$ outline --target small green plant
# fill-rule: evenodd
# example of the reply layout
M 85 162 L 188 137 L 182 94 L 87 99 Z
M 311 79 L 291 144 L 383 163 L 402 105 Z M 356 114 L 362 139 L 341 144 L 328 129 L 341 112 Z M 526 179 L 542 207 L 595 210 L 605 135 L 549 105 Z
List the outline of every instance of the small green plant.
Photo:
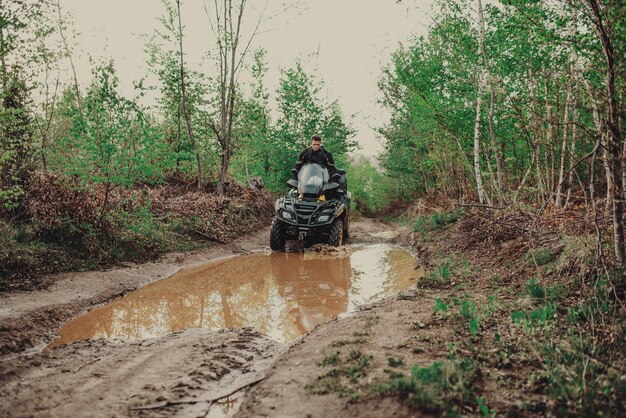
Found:
M 626 408 L 623 402 L 626 397 L 626 382 L 623 378 L 623 372 L 613 367 L 606 359 L 606 352 L 598 350 L 597 341 L 593 338 L 573 333 L 558 339 L 554 339 L 539 345 L 540 355 L 547 360 L 541 364 L 542 369 L 538 371 L 539 376 L 535 381 L 538 387 L 548 386 L 547 395 L 553 399 L 551 410 L 558 415 L 566 411 L 568 415 L 577 416 L 597 416 L 599 411 L 612 411 L 613 416 L 623 416 L 626 412 Z M 589 359 L 605 359 L 602 361 L 593 361 Z
M 514 311 L 511 314 L 511 318 L 514 323 L 528 328 L 532 328 L 536 325 L 544 325 L 556 315 L 557 309 L 556 303 L 552 302 L 547 302 L 545 305 L 532 310 Z
M 448 310 L 448 305 L 439 298 L 435 298 L 435 304 L 433 308 L 433 311 L 442 315 L 442 316 L 446 314 Z
M 451 283 L 451 277 L 452 275 L 450 262 L 446 261 L 437 267 L 437 269 L 429 273 L 420 280 L 419 284 L 424 287 L 428 287 L 437 288 L 447 286 Z
M 486 404 L 484 398 L 480 397 L 477 397 L 476 400 L 478 407 L 479 412 L 480 412 L 483 417 L 490 417 L 495 415 L 494 412 L 490 411 L 490 410 Z
M 464 298 L 461 303 L 459 312 L 461 316 L 468 321 L 468 327 L 471 335 L 476 337 L 480 324 L 480 318 L 478 315 L 477 308 L 474 303 Z
M 550 247 L 539 247 L 541 248 L 531 249 L 526 253 L 525 259 L 528 264 L 532 264 L 538 266 L 543 266 L 547 264 L 554 259 L 554 255 Z
M 420 233 L 423 237 L 428 238 L 428 233 L 440 229 L 446 225 L 456 222 L 462 216 L 462 211 L 454 211 L 450 212 L 435 212 L 428 216 L 418 216 L 412 220 L 412 228 L 414 232 Z
M 340 352 L 336 352 L 334 353 L 326 356 L 319 364 L 319 366 L 334 366 L 339 364 L 340 362 Z
M 451 271 L 450 264 L 451 263 L 448 262 L 444 263 L 438 267 L 437 272 L 438 275 L 442 280 L 447 281 L 449 280 L 451 276 Z
M 378 393 L 389 396 L 397 396 L 414 407 L 423 409 L 428 412 L 437 413 L 447 412 L 452 413 L 458 412 L 460 406 L 469 402 L 472 397 L 473 389 L 472 384 L 476 374 L 477 367 L 474 361 L 468 358 L 436 361 L 427 367 L 413 366 L 410 376 L 395 373 L 391 375 L 388 382 L 376 385 L 373 389 Z
M 460 310 L 460 314 L 466 319 L 472 319 L 476 318 L 477 313 L 477 309 L 476 307 L 471 301 L 467 300 L 462 300 L 461 303 Z
M 430 220 L 431 229 L 434 230 L 439 229 L 444 226 L 453 223 L 457 222 L 463 212 L 457 211 L 452 212 L 436 212 L 431 215 Z
M 545 289 L 542 285 L 537 283 L 535 279 L 536 278 L 531 278 L 527 284 L 526 286 L 526 290 L 530 296 L 534 298 L 535 299 L 545 299 L 546 294 Z
M 477 335 L 479 328 L 480 323 L 478 319 L 470 319 L 468 324 L 469 328 L 470 334 L 475 337 Z
M 546 287 L 536 282 L 535 278 L 531 278 L 526 286 L 526 292 L 534 299 L 538 301 L 550 300 L 553 301 L 559 301 L 563 299 L 565 294 L 566 290 L 564 286 L 559 284 L 552 286 Z
M 388 357 L 387 362 L 388 360 L 388 365 L 391 367 L 403 367 L 404 365 L 404 359 L 400 357 L 401 358 Z
M 494 314 L 499 308 L 500 304 L 497 299 L 495 295 L 491 294 L 488 296 L 488 300 L 487 303 L 483 306 L 482 310 L 482 314 L 487 318 Z
M 361 351 L 352 349 L 345 356 L 338 351 L 326 356 L 318 365 L 321 367 L 331 367 L 330 369 L 318 377 L 314 382 L 307 384 L 305 388 L 309 393 L 316 394 L 325 394 L 333 392 L 337 392 L 342 396 L 348 396 L 352 398 L 358 394 L 357 383 L 366 376 L 371 366 L 370 361 L 370 357 L 365 356 Z

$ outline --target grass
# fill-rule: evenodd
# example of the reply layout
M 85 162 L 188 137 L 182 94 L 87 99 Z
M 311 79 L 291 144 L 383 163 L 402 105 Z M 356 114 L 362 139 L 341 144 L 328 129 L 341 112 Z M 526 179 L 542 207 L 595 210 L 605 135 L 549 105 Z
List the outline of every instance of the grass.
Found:
M 391 367 L 396 367 L 394 368 L 403 367 L 404 365 L 404 359 L 400 357 L 401 358 L 388 357 L 387 362 L 388 360 L 388 366 Z
M 423 367 L 416 365 L 412 367 L 410 376 L 398 373 L 391 373 L 389 381 L 372 386 L 374 392 L 388 396 L 396 396 L 413 407 L 436 414 L 461 412 L 460 406 L 467 403 L 473 396 L 473 382 L 477 376 L 476 362 L 468 358 L 434 361 L 430 366 Z
M 438 266 L 435 270 L 427 274 L 419 280 L 419 284 L 421 287 L 438 288 L 449 286 L 451 283 L 451 279 L 452 275 L 451 266 L 449 262 L 444 262 Z
M 305 390 L 310 394 L 319 394 L 337 393 L 341 396 L 348 396 L 352 402 L 360 399 L 359 382 L 366 376 L 371 367 L 371 357 L 366 356 L 359 350 L 352 349 L 347 353 L 342 354 L 340 351 L 335 352 L 326 356 L 318 365 L 321 367 L 328 369 L 323 373 L 313 382 L 306 385 Z
M 535 249 L 530 249 L 526 254 L 524 258 L 527 264 L 532 265 L 540 266 L 544 266 L 555 259 L 555 255 L 550 247 L 540 247 Z
M 456 222 L 459 220 L 463 213 L 460 209 L 455 211 L 445 212 L 435 212 L 429 215 L 418 216 L 418 217 L 405 221 L 410 225 L 413 231 L 419 233 L 424 240 L 430 240 L 431 238 L 430 233 L 440 230 L 445 226 Z

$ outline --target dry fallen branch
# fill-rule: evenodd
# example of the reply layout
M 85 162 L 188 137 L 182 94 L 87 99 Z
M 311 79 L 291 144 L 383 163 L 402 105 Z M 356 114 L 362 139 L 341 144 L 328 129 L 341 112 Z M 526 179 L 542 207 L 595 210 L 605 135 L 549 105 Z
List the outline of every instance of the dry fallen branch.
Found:
M 212 397 L 188 399 L 185 398 L 177 400 L 168 400 L 142 406 L 132 407 L 131 410 L 146 410 L 157 409 L 172 406 L 185 404 L 208 403 L 212 404 L 222 399 L 230 396 L 242 390 L 252 386 L 267 378 L 263 376 L 252 380 L 229 391 Z

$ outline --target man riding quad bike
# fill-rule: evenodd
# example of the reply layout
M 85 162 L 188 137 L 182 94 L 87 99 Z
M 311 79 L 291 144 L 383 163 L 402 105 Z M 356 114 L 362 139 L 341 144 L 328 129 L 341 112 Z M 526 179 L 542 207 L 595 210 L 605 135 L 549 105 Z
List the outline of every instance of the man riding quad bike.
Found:
M 320 164 L 314 163 L 307 163 L 299 170 L 297 179 L 290 179 L 287 183 L 292 188 L 286 196 L 278 199 L 275 205 L 276 215 L 272 223 L 270 237 L 270 246 L 272 250 L 284 250 L 286 240 L 319 241 L 326 242 L 333 246 L 340 246 L 349 234 L 349 220 L 350 194 L 347 190 L 347 182 L 344 170 L 339 170 L 330 177 L 327 168 Z

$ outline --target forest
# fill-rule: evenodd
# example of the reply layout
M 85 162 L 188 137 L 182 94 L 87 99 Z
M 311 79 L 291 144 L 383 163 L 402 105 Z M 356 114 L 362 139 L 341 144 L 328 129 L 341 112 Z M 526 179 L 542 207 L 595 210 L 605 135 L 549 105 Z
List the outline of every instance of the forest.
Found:
M 626 190 L 626 2 L 622 0 L 435 0 L 427 36 L 415 36 L 394 47 L 389 61 L 379 69 L 378 87 L 380 104 L 391 117 L 375 129 L 384 146 L 377 160 L 352 157 L 359 147 L 357 132 L 335 97 L 328 97 L 322 78 L 308 71 L 300 59 L 281 69 L 278 89 L 267 89 L 267 51 L 255 47 L 257 17 L 246 0 L 215 2 L 210 29 L 215 36 L 206 70 L 189 69 L 180 0 L 162 0 L 159 29 L 145 37 L 145 57 L 150 73 L 136 81 L 132 98 L 120 94 L 120 75 L 113 60 L 93 59 L 89 85 L 78 83 L 74 60 L 73 25 L 59 0 L 0 0 L 0 291 L 30 290 L 45 287 L 42 277 L 49 273 L 98 269 L 121 262 L 151 260 L 166 252 L 194 250 L 210 243 L 224 244 L 271 223 L 274 200 L 284 192 L 297 154 L 309 145 L 311 133 L 319 134 L 339 165 L 347 170 L 354 214 L 399 223 L 428 243 L 443 225 L 458 222 L 468 244 L 504 248 L 501 239 L 523 239 L 523 252 L 513 255 L 545 273 L 548 281 L 539 286 L 534 277 L 519 286 L 536 301 L 535 310 L 513 308 L 504 315 L 544 345 L 514 349 L 498 339 L 496 344 L 540 358 L 531 388 L 556 400 L 545 409 L 522 410 L 521 416 L 550 412 L 558 416 L 619 416 L 625 413 L 624 352 L 626 345 L 624 206 Z M 420 403 L 415 394 L 427 379 L 424 374 L 447 371 L 414 368 L 412 377 L 394 377 L 378 393 L 413 399 L 417 405 L 436 414 L 446 410 L 445 403 Z M 463 321 L 469 320 L 468 342 L 494 319 L 479 311 L 460 296 L 436 298 L 435 315 L 448 319 L 448 309 L 459 307 Z M 451 395 L 440 395 L 455 405 L 463 405 L 463 363 L 448 356 L 459 375 L 446 375 Z M 454 263 L 435 267 L 435 289 L 454 272 Z M 569 323 L 558 332 L 538 326 L 556 317 Z M 488 416 L 494 412 L 479 402 L 473 412 Z M 250 188 L 250 180 L 261 178 L 264 187 Z M 145 105 L 145 96 L 155 96 L 154 104 Z M 411 8 L 411 0 L 397 1 Z

